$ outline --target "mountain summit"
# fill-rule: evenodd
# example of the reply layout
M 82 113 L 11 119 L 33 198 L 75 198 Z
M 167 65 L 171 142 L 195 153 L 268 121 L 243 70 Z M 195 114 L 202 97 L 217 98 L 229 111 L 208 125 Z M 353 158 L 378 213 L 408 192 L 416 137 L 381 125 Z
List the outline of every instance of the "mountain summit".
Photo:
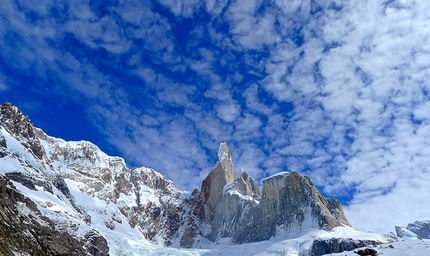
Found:
M 206 237 L 213 242 L 222 238 L 231 238 L 231 243 L 246 243 L 266 240 L 277 235 L 281 231 L 286 235 L 317 229 L 330 230 L 339 226 L 350 226 L 344 214 L 339 201 L 325 198 L 318 192 L 308 176 L 304 176 L 294 172 L 278 174 L 263 180 L 263 187 L 261 191 L 257 185 L 256 181 L 244 171 L 236 178 L 230 153 L 225 142 L 220 144 L 219 161 L 215 167 L 203 181 L 200 196 L 204 211 L 203 222 L 210 224 L 211 230 Z
M 34 127 L 29 118 L 24 116 L 20 110 L 9 103 L 0 105 L 0 192 L 3 198 L 0 204 L 0 228 L 5 239 L 0 239 L 0 254 L 11 255 L 15 252 L 45 255 L 82 255 L 83 251 L 92 255 L 120 254 L 124 252 L 123 243 L 129 244 L 132 250 L 145 254 L 154 243 L 170 246 L 193 247 L 199 246 L 206 240 L 217 242 L 225 238 L 229 239 L 231 244 L 249 243 L 266 240 L 281 235 L 285 236 L 317 229 L 329 231 L 337 227 L 350 226 L 338 200 L 324 198 L 316 189 L 309 177 L 295 172 L 277 174 L 263 180 L 263 188 L 259 188 L 255 180 L 244 171 L 236 176 L 231 154 L 225 142 L 220 144 L 217 163 L 202 182 L 200 189 L 195 189 L 190 195 L 177 189 L 172 182 L 156 171 L 145 167 L 129 169 L 122 158 L 108 156 L 92 143 L 84 141 L 67 142 L 47 135 L 41 130 Z M 64 235 L 67 239 L 55 239 L 47 234 Z M 34 242 L 26 246 L 22 245 L 26 240 Z

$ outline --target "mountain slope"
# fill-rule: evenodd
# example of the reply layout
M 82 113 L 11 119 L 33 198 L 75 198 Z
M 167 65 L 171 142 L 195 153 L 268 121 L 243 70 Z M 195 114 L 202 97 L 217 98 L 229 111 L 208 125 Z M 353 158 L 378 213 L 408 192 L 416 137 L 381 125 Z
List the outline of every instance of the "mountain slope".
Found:
M 155 171 L 145 167 L 129 169 L 122 158 L 108 156 L 92 143 L 84 141 L 67 142 L 47 135 L 41 130 L 34 127 L 28 117 L 24 116 L 21 111 L 8 103 L 0 105 L 0 178 L 2 193 L 6 193 L 0 204 L 1 219 L 5 224 L 1 228 L 5 230 L 3 238 L 13 238 L 15 247 L 10 243 L 0 243 L 4 254 L 11 254 L 13 250 L 30 253 L 31 248 L 48 251 L 48 255 L 73 254 L 108 255 L 125 255 L 129 252 L 139 255 L 155 253 L 164 246 L 181 247 L 206 247 L 211 244 L 224 243 L 227 239 L 229 244 L 252 243 L 280 237 L 293 237 L 310 231 L 319 230 L 327 232 L 339 227 L 350 227 L 338 200 L 324 198 L 316 189 L 309 177 L 294 173 L 281 173 L 265 179 L 261 191 L 255 180 L 243 171 L 236 177 L 233 161 L 226 143 L 221 143 L 218 155 L 219 160 L 214 168 L 202 182 L 201 190 L 196 189 L 190 195 L 175 188 L 174 184 Z M 68 243 L 62 240 L 56 240 L 47 235 L 50 231 L 67 238 Z M 26 247 L 21 243 L 27 239 L 34 242 Z M 65 247 L 63 253 L 57 250 Z

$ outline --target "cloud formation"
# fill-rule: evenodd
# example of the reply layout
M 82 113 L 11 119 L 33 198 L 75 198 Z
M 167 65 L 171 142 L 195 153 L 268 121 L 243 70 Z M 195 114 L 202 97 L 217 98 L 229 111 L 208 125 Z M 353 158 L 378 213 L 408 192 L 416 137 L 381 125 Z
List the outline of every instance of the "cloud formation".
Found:
M 150 1 L 146 3 L 130 0 L 100 4 L 89 1 L 58 2 L 42 1 L 37 6 L 5 0 L 0 9 L 0 76 L 1 99 L 40 106 L 72 104 L 81 108 L 88 123 L 92 124 L 113 152 L 122 155 L 131 166 L 143 165 L 154 168 L 173 181 L 182 189 L 194 189 L 215 164 L 219 142 L 227 141 L 237 169 L 242 167 L 259 181 L 279 171 L 295 171 L 308 174 L 325 195 L 341 198 L 346 205 L 347 215 L 356 228 L 388 232 L 396 225 L 427 218 L 430 212 L 422 206 L 429 189 L 427 152 L 430 148 L 429 87 L 430 4 L 421 0 L 367 1 L 257 1 Z M 369 206 L 374 210 L 372 215 L 367 214 Z M 27 108 L 34 112 L 39 108 Z

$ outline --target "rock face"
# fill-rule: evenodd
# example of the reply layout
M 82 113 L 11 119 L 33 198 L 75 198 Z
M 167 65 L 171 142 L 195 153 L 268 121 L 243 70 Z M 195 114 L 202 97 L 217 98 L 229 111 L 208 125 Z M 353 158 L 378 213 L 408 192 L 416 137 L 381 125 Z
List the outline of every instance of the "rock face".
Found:
M 203 235 L 211 241 L 215 241 L 221 238 L 231 238 L 231 243 L 247 243 L 265 240 L 277 235 L 280 229 L 284 234 L 290 234 L 317 229 L 330 230 L 339 226 L 350 226 L 338 200 L 325 198 L 318 192 L 308 176 L 304 176 L 295 172 L 278 174 L 263 180 L 263 188 L 261 192 L 256 183 L 246 172 L 242 171 L 241 175 L 235 178 L 232 160 L 226 144 L 222 142 L 219 152 L 219 160 L 216 166 L 209 174 L 202 183 L 200 207 L 204 210 L 202 222 L 210 225 L 211 231 Z
M 4 128 L 12 133 L 20 137 L 24 147 L 28 149 L 37 159 L 42 159 L 45 154 L 44 150 L 39 141 L 36 135 L 38 131 L 34 129 L 29 117 L 23 115 L 23 114 L 18 108 L 14 107 L 9 103 L 3 103 L 0 109 L 0 122 Z M 5 143 L 5 139 L 0 139 L 0 145 Z
M 327 199 L 318 193 L 308 177 L 293 172 L 274 176 L 263 181 L 263 189 L 261 195 L 258 190 L 253 193 L 246 193 L 237 188 L 246 187 L 250 187 L 255 181 L 251 180 L 245 187 L 243 184 L 243 176 L 248 176 L 245 172 L 232 183 L 224 187 L 222 198 L 215 211 L 215 218 L 211 224 L 212 232 L 208 235 L 208 239 L 214 241 L 221 238 L 230 237 L 232 243 L 247 243 L 265 240 L 277 235 L 277 232 L 282 231 L 285 235 L 317 229 L 331 230 L 335 227 L 342 226 L 350 226 L 344 215 L 340 204 L 332 199 Z
M 146 239 L 154 241 L 159 240 L 163 241 L 167 245 L 171 245 L 173 240 L 182 238 L 179 229 L 185 225 L 189 218 L 189 206 L 188 201 L 174 186 L 173 182 L 166 179 L 160 174 L 151 169 L 145 168 L 136 168 L 131 170 L 131 182 L 134 188 L 136 197 L 136 205 L 133 207 L 121 207 L 121 211 L 127 218 L 132 228 L 139 227 Z
M 372 240 L 363 240 L 349 239 L 332 238 L 328 239 L 318 239 L 313 242 L 310 251 L 310 256 L 318 256 L 325 255 L 333 253 L 338 253 L 346 251 L 352 251 L 358 248 L 365 247 L 370 245 L 374 246 L 374 247 L 382 243 L 380 241 Z
M 17 253 L 25 255 L 85 255 L 88 253 L 91 255 L 109 255 L 109 250 L 106 239 L 99 234 L 96 230 L 91 230 L 81 237 L 73 236 L 63 230 L 57 228 L 54 222 L 41 214 L 34 202 L 19 192 L 10 180 L 0 175 L 0 232 L 1 236 L 0 243 L 0 255 L 16 255 Z
M 429 219 L 424 221 L 415 221 L 414 223 L 410 223 L 405 227 L 401 227 L 397 226 L 395 227 L 396 233 L 398 237 L 402 238 L 406 236 L 417 236 L 424 239 L 430 239 L 430 223 Z
M 262 190 L 258 187 L 257 182 L 243 170 L 236 176 L 231 155 L 226 143 L 221 143 L 215 167 L 202 182 L 200 190 L 196 189 L 189 195 L 176 189 L 173 183 L 154 170 L 145 167 L 129 169 L 122 158 L 108 156 L 92 143 L 84 141 L 70 142 L 48 136 L 41 130 L 33 126 L 29 118 L 9 103 L 0 105 L 0 232 L 0 254 L 7 255 L 17 252 L 39 255 L 106 255 L 118 248 L 122 248 L 127 239 L 122 237 L 129 233 L 132 239 L 185 247 L 197 246 L 202 238 L 215 242 L 222 238 L 230 238 L 230 244 L 247 243 L 265 240 L 278 235 L 285 235 L 316 229 L 330 230 L 338 226 L 350 226 L 337 200 L 324 198 L 316 189 L 309 177 L 294 172 L 275 175 L 264 180 Z
M 308 176 L 303 176 L 297 173 L 293 172 L 289 173 L 279 174 L 267 179 L 263 180 L 262 216 L 266 218 L 266 226 L 272 229 L 268 232 L 274 234 L 276 226 L 282 226 L 283 230 L 288 233 L 292 233 L 299 232 L 304 230 L 317 229 L 331 230 L 336 227 L 344 225 L 350 226 L 338 201 L 334 199 L 326 199 L 318 192 Z
M 210 241 L 215 241 L 221 238 L 230 237 L 232 243 L 241 243 L 261 240 L 254 238 L 255 232 L 258 228 L 260 224 L 260 217 L 259 200 L 261 196 L 260 192 L 256 183 L 246 172 L 242 172 L 240 176 L 236 178 L 233 182 L 229 183 L 224 186 L 223 190 L 219 191 L 222 194 L 221 199 L 214 212 L 215 216 L 211 224 L 211 231 L 207 237 Z
M 416 234 L 420 237 L 424 239 L 430 239 L 430 221 L 426 220 L 427 221 L 417 221 L 413 223 L 408 224 L 406 228 Z
M 204 218 L 211 221 L 213 220 L 216 206 L 218 205 L 222 197 L 223 187 L 228 183 L 232 182 L 235 178 L 234 166 L 231 157 L 230 153 L 227 147 L 226 143 L 221 143 L 220 149 L 218 154 L 219 160 L 215 167 L 202 182 L 200 197 L 203 208 Z

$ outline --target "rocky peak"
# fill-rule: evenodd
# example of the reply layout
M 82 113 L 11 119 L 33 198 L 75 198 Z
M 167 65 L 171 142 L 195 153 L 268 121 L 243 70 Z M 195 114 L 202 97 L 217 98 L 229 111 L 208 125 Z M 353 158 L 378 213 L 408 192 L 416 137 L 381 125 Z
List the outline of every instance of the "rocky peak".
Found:
M 109 255 L 109 248 L 106 239 L 97 231 L 93 229 L 88 230 L 84 236 L 75 236 L 67 232 L 74 228 L 73 224 L 65 222 L 61 225 L 43 215 L 39 209 L 45 209 L 36 204 L 16 188 L 10 180 L 0 174 L 0 208 L 0 255 L 89 255 L 88 252 L 92 255 Z
M 235 177 L 234 167 L 229 150 L 226 143 L 221 143 L 220 146 L 218 156 L 219 160 L 214 168 L 203 181 L 201 187 L 201 191 L 200 198 L 202 203 L 203 209 L 203 215 L 204 219 L 211 221 L 213 220 L 216 206 L 217 206 L 221 199 L 223 189 L 226 184 L 234 181 L 236 176 Z
M 228 183 L 224 186 L 221 199 L 218 205 L 216 206 L 214 218 L 211 224 L 211 232 L 206 236 L 210 241 L 215 241 L 221 238 L 227 237 L 231 238 L 231 243 L 241 243 L 261 240 L 255 236 L 256 228 L 261 220 L 261 211 L 259 207 L 259 202 L 261 194 L 259 189 L 255 180 L 242 170 L 241 173 L 233 182 Z
M 414 223 L 410 223 L 405 227 L 403 227 L 395 226 L 395 229 L 397 236 L 401 238 L 406 237 L 419 237 L 425 239 L 430 239 L 430 223 L 429 219 L 424 221 L 415 221 Z
M 418 235 L 420 237 L 426 239 L 430 239 L 430 221 L 428 220 L 424 220 L 426 221 L 417 221 L 413 223 L 409 223 L 406 228 L 411 231 Z
M 276 174 L 264 180 L 262 192 L 254 180 L 249 174 L 242 170 L 240 175 L 235 179 L 231 156 L 225 143 L 222 143 L 218 154 L 219 160 L 216 166 L 203 181 L 200 197 L 203 208 L 205 220 L 211 227 L 210 232 L 203 235 L 212 242 L 222 238 L 230 238 L 232 243 L 247 243 L 265 240 L 277 235 L 281 231 L 287 234 L 309 231 L 315 229 L 331 230 L 339 226 L 350 226 L 343 212 L 340 202 L 336 200 L 323 197 L 316 189 L 309 176 L 303 175 L 296 172 L 287 172 Z
M 137 168 L 131 169 L 131 180 L 137 190 L 140 190 L 144 186 L 145 186 L 154 191 L 158 195 L 156 196 L 172 195 L 179 192 L 175 187 L 174 183 L 172 181 L 168 180 L 162 175 L 152 169 L 148 168 L 141 167 Z
M 260 188 L 258 186 L 255 180 L 246 172 L 241 169 L 241 175 L 237 177 L 232 186 L 232 189 L 236 190 L 238 192 L 243 195 L 254 197 L 259 197 L 261 194 Z
M 234 169 L 234 165 L 232 160 L 231 155 L 226 143 L 224 142 L 220 144 L 220 145 L 218 153 L 218 157 L 219 161 L 218 164 L 221 164 L 222 167 L 225 171 L 227 177 L 228 175 L 227 179 L 233 179 L 234 181 L 235 174 Z
M 0 105 L 0 125 L 9 133 L 20 140 L 33 155 L 39 159 L 43 159 L 45 152 L 38 139 L 35 135 L 35 130 L 28 116 L 24 116 L 24 114 L 19 109 L 8 102 L 7 102 Z M 0 137 L 0 141 L 4 141 L 4 139 Z
M 270 216 L 266 219 L 273 225 L 282 226 L 287 233 L 315 229 L 331 230 L 338 226 L 351 226 L 344 215 L 343 211 L 340 204 L 336 199 L 327 199 L 318 192 L 308 176 L 301 175 L 296 172 L 285 172 L 268 178 L 263 181 L 263 185 L 262 216 Z
M 22 132 L 27 132 L 27 134 L 22 135 L 27 135 L 26 137 L 34 135 L 33 132 L 33 128 L 29 118 L 22 113 L 19 109 L 8 102 L 7 102 L 0 105 L 0 119 L 1 123 L 10 133 L 15 134 L 19 134 Z M 27 128 L 26 130 L 21 128 Z

